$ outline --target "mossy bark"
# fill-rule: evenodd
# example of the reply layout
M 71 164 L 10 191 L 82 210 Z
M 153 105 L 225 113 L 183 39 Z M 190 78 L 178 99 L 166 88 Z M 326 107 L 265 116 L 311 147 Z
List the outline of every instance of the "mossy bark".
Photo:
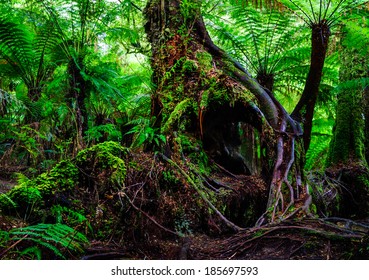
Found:
M 85 146 L 84 140 L 83 138 L 88 128 L 88 115 L 86 107 L 85 100 L 87 98 L 88 90 L 87 82 L 86 82 L 81 73 L 81 69 L 83 65 L 83 57 L 79 56 L 76 60 L 71 58 L 68 65 L 69 83 L 69 91 L 67 97 L 71 107 L 75 107 L 76 116 L 77 134 L 76 141 L 77 139 L 77 150 L 82 150 Z
M 213 43 L 207 31 L 200 12 L 200 1 L 158 0 L 150 0 L 144 11 L 147 21 L 145 27 L 147 35 L 152 47 L 152 58 L 153 78 L 156 88 L 152 96 L 152 106 L 151 110 L 154 126 L 161 129 L 168 141 L 166 152 L 170 157 L 183 160 L 182 150 L 178 144 L 178 135 L 184 134 L 201 142 L 208 154 L 221 164 L 234 172 L 248 174 L 254 172 L 255 168 L 247 162 L 241 152 L 241 127 L 246 123 L 258 132 L 251 135 L 255 141 L 255 135 L 259 136 L 259 148 L 264 157 L 260 159 L 261 165 L 259 169 L 270 186 L 269 199 L 266 207 L 273 210 L 271 221 L 278 215 L 283 214 L 295 201 L 303 198 L 306 193 L 306 187 L 303 183 L 298 168 L 293 168 L 295 160 L 295 142 L 301 135 L 301 128 L 287 113 L 271 92 L 260 85 L 241 65 Z M 291 169 L 296 170 L 294 185 L 287 182 Z M 256 155 L 255 150 L 249 148 L 248 155 Z
M 345 88 L 340 91 L 338 95 L 337 111 L 333 137 L 330 146 L 330 150 L 327 162 L 328 167 L 342 163 L 357 162 L 366 165 L 365 152 L 365 120 L 363 117 L 364 113 L 365 95 L 365 90 L 362 88 L 352 87 L 354 88 Z M 364 58 L 359 56 L 358 52 L 354 49 L 348 50 L 350 49 L 343 48 L 341 55 L 341 61 L 344 66 L 340 71 L 340 80 L 343 82 L 359 78 L 366 74 L 365 67 Z
M 339 92 L 338 97 L 337 112 L 333 135 L 327 160 L 327 171 L 329 175 L 335 177 L 345 185 L 339 195 L 341 195 L 338 215 L 351 218 L 360 218 L 367 217 L 369 213 L 369 171 L 366 159 L 366 145 L 367 141 L 365 133 L 367 125 L 363 116 L 367 116 L 366 107 L 366 89 L 356 85 L 357 86 L 345 87 Z M 341 53 L 341 62 L 343 66 L 340 71 L 340 80 L 344 82 L 367 76 L 368 71 L 365 66 L 367 59 L 361 55 L 357 50 L 343 47 Z M 352 85 L 356 84 L 353 81 Z
M 369 86 L 366 86 L 364 90 L 364 117 L 365 121 L 364 138 L 365 139 L 364 146 L 367 147 L 369 147 Z M 369 149 L 367 148 L 365 150 L 365 158 L 368 164 L 369 160 Z

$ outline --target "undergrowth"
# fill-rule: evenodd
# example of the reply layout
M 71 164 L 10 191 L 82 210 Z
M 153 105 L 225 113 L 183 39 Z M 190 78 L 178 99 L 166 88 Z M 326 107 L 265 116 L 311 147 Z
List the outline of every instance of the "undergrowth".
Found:
M 8 232 L 4 231 L 0 232 L 0 243 L 1 247 L 5 248 L 0 254 L 0 259 L 5 259 L 9 258 L 14 259 L 33 259 L 52 258 L 65 259 L 68 257 L 75 257 L 84 252 L 84 248 L 89 242 L 85 235 L 70 227 L 64 224 L 59 223 L 55 224 L 46 224 L 40 223 L 40 224 L 19 228 L 12 229 Z

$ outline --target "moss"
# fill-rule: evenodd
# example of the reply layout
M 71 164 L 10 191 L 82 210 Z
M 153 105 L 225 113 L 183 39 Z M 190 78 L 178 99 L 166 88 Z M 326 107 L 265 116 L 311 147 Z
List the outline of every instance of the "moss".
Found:
M 212 63 L 213 61 L 212 55 L 207 52 L 203 51 L 199 51 L 197 52 L 196 53 L 196 58 L 199 64 L 199 66 L 202 70 L 206 72 L 212 69 L 213 67 Z
M 126 166 L 124 160 L 121 158 L 127 153 L 127 149 L 116 142 L 109 141 L 98 144 L 94 146 L 81 151 L 76 157 L 76 165 L 85 172 L 84 173 L 96 178 L 103 184 L 109 183 L 116 184 L 120 184 L 124 182 L 126 174 Z
M 198 65 L 197 65 L 196 61 L 189 59 L 187 59 L 183 64 L 182 69 L 183 73 L 189 72 L 193 72 L 197 70 L 198 69 Z
M 334 135 L 332 140 L 326 165 L 329 167 L 341 163 L 347 163 L 348 161 L 365 162 L 365 121 L 363 118 L 363 90 L 361 86 L 348 83 L 347 86 L 341 88 L 340 92 L 338 93 L 337 114 L 334 130 Z M 359 56 L 357 50 L 344 48 L 341 57 L 341 63 L 346 66 L 340 69 L 340 81 L 347 81 L 360 78 L 366 75 L 366 58 Z
M 233 62 L 227 57 L 223 57 L 222 62 L 227 72 L 231 73 L 235 73 L 239 71 L 236 67 L 235 68 L 234 62 Z
M 31 207 L 35 207 L 42 202 L 42 198 L 41 193 L 37 188 L 25 186 L 16 186 L 5 194 L 0 195 L 0 209 L 4 210 L 7 212 L 22 210 L 27 211 L 25 210 Z
M 28 206 L 32 205 L 32 207 L 40 206 L 43 200 L 49 200 L 50 196 L 55 195 L 58 193 L 70 192 L 78 183 L 78 169 L 74 164 L 64 159 L 48 172 L 43 173 L 33 179 L 25 180 L 5 194 L 1 196 L 0 201 L 1 208 L 10 210 L 13 209 L 18 211 L 18 209 L 25 210 Z
M 178 135 L 175 139 L 176 143 L 179 148 L 179 152 L 187 156 L 196 167 L 200 174 L 208 174 L 210 171 L 209 163 L 209 159 L 202 146 L 202 142 L 194 137 L 184 133 Z
M 164 185 L 168 185 L 167 186 L 172 188 L 174 186 L 178 185 L 180 182 L 179 175 L 174 173 L 172 170 L 167 170 L 162 173 L 163 177 L 163 181 Z
M 161 129 L 161 132 L 165 134 L 170 132 L 174 127 L 176 122 L 178 122 L 178 124 L 181 117 L 187 110 L 189 106 L 190 105 L 191 105 L 190 99 L 187 98 L 177 104 L 176 106 L 169 116 L 167 120 L 164 124 Z
M 71 191 L 78 183 L 78 176 L 79 172 L 77 167 L 70 161 L 64 160 L 57 164 L 54 168 L 52 168 L 50 172 L 43 173 L 39 176 L 29 182 L 29 185 L 33 186 L 39 190 L 43 196 L 54 195 L 52 194 Z

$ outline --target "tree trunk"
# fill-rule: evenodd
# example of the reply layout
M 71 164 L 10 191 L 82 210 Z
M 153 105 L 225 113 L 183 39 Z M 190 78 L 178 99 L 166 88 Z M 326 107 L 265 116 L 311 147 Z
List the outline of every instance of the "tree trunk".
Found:
M 366 106 L 367 90 L 359 85 L 355 88 L 343 88 L 338 95 L 338 99 L 336 119 L 332 140 L 330 144 L 330 149 L 327 161 L 327 173 L 331 176 L 340 181 L 344 186 L 339 194 L 340 195 L 339 204 L 337 215 L 350 218 L 366 218 L 369 212 L 369 171 L 365 155 L 366 147 L 365 129 L 367 124 L 363 117 L 369 114 L 363 110 Z M 340 57 L 343 66 L 340 70 L 340 80 L 343 82 L 367 76 L 366 65 L 367 59 L 361 55 L 359 51 L 342 46 Z
M 213 43 L 205 27 L 200 11 L 200 1 L 158 0 L 150 0 L 144 11 L 147 21 L 145 27 L 147 35 L 152 47 L 152 58 L 153 80 L 156 85 L 156 89 L 152 96 L 152 114 L 155 120 L 155 126 L 161 128 L 161 133 L 166 135 L 169 142 L 172 158 L 180 158 L 179 153 L 184 151 L 178 147 L 178 134 L 193 137 L 202 142 L 204 148 L 219 164 L 232 168 L 241 173 L 248 173 L 247 163 L 240 152 L 240 125 L 247 124 L 252 126 L 264 140 L 260 147 L 267 153 L 267 162 L 262 163 L 262 168 L 268 176 L 266 180 L 270 185 L 270 192 L 267 207 L 270 211 L 268 219 L 272 221 L 278 216 L 286 215 L 289 206 L 306 197 L 307 191 L 298 168 L 293 168 L 296 178 L 292 184 L 287 180 L 295 160 L 295 143 L 302 133 L 300 128 L 271 93 L 250 76 L 246 69 Z
M 77 62 L 71 59 L 68 65 L 69 83 L 69 93 L 67 97 L 70 101 L 72 108 L 75 107 L 76 120 L 77 138 L 77 149 L 79 150 L 83 149 L 85 145 L 84 142 L 83 137 L 88 128 L 88 116 L 85 103 L 86 94 L 87 86 L 85 81 L 81 74 L 80 66 L 82 63 L 83 58 L 79 58 Z
M 304 132 L 303 137 L 304 148 L 306 152 L 310 146 L 312 126 L 315 105 L 319 92 L 319 86 L 321 81 L 322 75 L 330 34 L 330 27 L 324 19 L 320 22 L 312 25 L 312 35 L 311 39 L 312 45 L 310 67 L 302 95 L 291 116 L 296 120 L 303 123 Z
M 369 85 L 367 85 L 364 90 L 364 113 L 365 124 L 364 135 L 365 142 L 364 145 L 365 147 L 369 147 Z M 369 148 L 366 148 L 365 151 L 365 157 L 367 164 L 369 161 Z

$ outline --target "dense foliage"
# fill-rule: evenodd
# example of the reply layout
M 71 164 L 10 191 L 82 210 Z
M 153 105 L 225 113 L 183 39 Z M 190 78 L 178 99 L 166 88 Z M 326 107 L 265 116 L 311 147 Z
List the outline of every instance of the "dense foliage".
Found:
M 366 1 L 306 1 L 302 0 L 264 1 L 231 0 L 227 1 L 178 1 L 180 18 L 170 26 L 156 30 L 148 18 L 154 10 L 155 1 L 105 0 L 2 0 L 0 8 L 0 259 L 81 258 L 93 244 L 115 243 L 133 251 L 125 242 L 147 240 L 149 232 L 164 240 L 173 235 L 179 238 L 200 233 L 212 236 L 253 226 L 260 216 L 270 216 L 273 222 L 305 215 L 321 218 L 336 216 L 352 219 L 369 218 L 369 141 L 369 84 L 368 73 L 369 7 Z M 286 206 L 283 196 L 267 204 L 269 189 L 279 154 L 270 147 L 279 134 L 277 126 L 267 126 L 268 118 L 247 86 L 240 86 L 235 73 L 240 69 L 245 72 L 293 118 L 293 123 L 303 128 L 302 134 L 293 136 L 290 162 L 279 166 L 286 171 L 279 190 L 287 194 L 299 180 L 307 182 L 313 202 L 306 206 L 299 195 Z M 191 37 L 200 16 L 215 46 L 201 49 Z M 164 22 L 170 20 L 172 10 L 164 5 L 151 21 Z M 224 108 L 224 114 L 238 114 L 235 118 L 212 115 L 211 108 Z M 224 61 L 219 64 L 211 50 L 220 46 Z M 212 119 L 226 125 L 221 127 L 210 124 Z M 320 60 L 320 66 L 314 59 L 314 52 Z M 115 251 L 112 257 L 123 256 Z M 133 253 L 129 257 L 142 257 Z

